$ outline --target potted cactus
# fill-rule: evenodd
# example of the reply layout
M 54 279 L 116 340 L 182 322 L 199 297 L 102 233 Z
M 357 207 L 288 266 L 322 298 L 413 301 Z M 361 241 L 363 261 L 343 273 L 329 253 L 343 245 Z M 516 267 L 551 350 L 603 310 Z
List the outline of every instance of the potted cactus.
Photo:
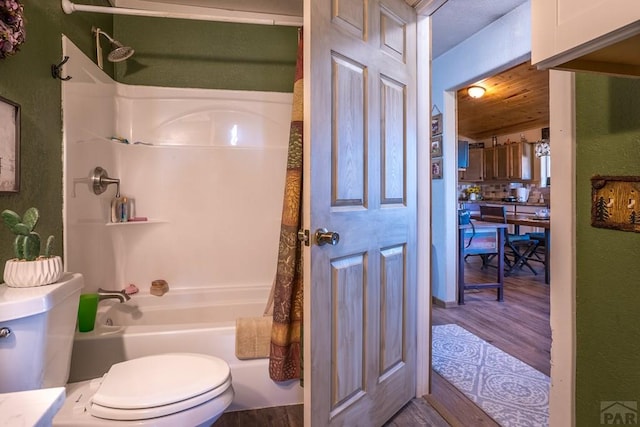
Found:
M 44 254 L 40 255 L 41 241 L 39 234 L 34 231 L 39 219 L 39 211 L 33 207 L 27 210 L 22 217 L 12 210 L 5 210 L 0 214 L 4 223 L 16 236 L 13 245 L 16 258 L 8 260 L 5 265 L 3 281 L 10 287 L 31 287 L 45 285 L 57 282 L 63 274 L 62 257 L 51 255 L 54 237 L 50 235 L 46 242 Z

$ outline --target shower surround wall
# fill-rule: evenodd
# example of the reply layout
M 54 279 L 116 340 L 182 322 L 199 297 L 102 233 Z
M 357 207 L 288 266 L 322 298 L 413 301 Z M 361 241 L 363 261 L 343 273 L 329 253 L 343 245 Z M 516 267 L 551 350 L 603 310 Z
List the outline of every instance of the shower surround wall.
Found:
M 67 39 L 63 38 L 64 54 L 71 57 L 65 71 L 74 78 L 63 84 L 65 186 L 64 190 L 66 270 L 84 273 L 86 293 L 99 288 L 120 289 L 132 283 L 147 293 L 152 279 L 166 279 L 172 288 L 262 286 L 267 293 L 275 273 L 291 108 L 291 94 L 129 86 L 113 82 Z M 114 184 L 98 197 L 91 192 L 88 176 L 95 166 L 103 166 L 111 177 L 120 178 L 120 193 L 134 200 L 136 216 L 148 217 L 149 222 L 109 224 L 109 205 L 117 190 Z M 110 141 L 111 136 L 125 137 L 131 143 L 140 141 L 146 144 L 124 144 Z

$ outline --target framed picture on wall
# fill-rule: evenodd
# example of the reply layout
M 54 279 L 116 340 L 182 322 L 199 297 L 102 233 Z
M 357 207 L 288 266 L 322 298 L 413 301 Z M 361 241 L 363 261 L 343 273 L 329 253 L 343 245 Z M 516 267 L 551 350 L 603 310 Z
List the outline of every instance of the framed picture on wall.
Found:
M 440 114 L 432 115 L 431 122 L 431 135 L 434 136 L 442 134 L 443 130 L 443 120 L 442 113 L 438 113 Z
M 442 179 L 443 175 L 442 174 L 442 160 L 443 159 L 440 158 L 436 159 L 432 159 L 431 164 L 431 171 L 432 179 Z
M 20 105 L 1 97 L 0 98 L 0 193 L 18 193 L 20 186 L 20 163 L 19 159 L 20 149 Z
M 441 157 L 442 155 L 442 135 L 437 135 L 439 136 L 432 136 L 431 141 L 431 156 L 434 157 Z

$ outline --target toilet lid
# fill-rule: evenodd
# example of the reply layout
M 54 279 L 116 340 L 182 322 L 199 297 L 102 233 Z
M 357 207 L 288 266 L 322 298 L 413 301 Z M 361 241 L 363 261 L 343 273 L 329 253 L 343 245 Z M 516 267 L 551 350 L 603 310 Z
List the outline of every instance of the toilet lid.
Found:
M 224 392 L 229 386 L 231 382 L 229 365 L 223 360 L 209 355 L 184 353 L 174 353 L 149 356 L 114 364 L 104 377 L 101 384 L 92 399 L 92 403 L 88 409 L 91 414 L 102 418 L 117 419 L 140 419 L 161 416 L 189 408 L 208 400 Z

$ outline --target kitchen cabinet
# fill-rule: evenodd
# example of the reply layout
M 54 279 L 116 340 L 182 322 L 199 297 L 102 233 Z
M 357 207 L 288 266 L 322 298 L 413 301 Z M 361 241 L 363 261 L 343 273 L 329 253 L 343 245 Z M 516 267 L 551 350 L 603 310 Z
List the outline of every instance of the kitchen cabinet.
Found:
M 468 149 L 468 165 L 466 169 L 459 172 L 459 180 L 462 181 L 476 182 L 484 180 L 484 164 L 483 149 L 479 148 L 480 149 Z
M 640 2 L 636 0 L 616 0 L 613 5 L 610 0 L 593 0 L 586 2 L 579 0 L 532 0 L 531 5 L 532 31 L 532 63 L 541 68 L 555 68 L 581 71 L 592 71 L 623 75 L 640 75 L 640 59 L 637 52 L 640 41 Z
M 525 142 L 521 142 L 513 144 L 507 145 L 508 149 L 508 179 L 526 180 L 530 180 L 533 178 L 532 173 L 533 167 L 533 160 L 532 156 L 533 152 L 532 145 Z
M 485 180 L 505 180 L 516 181 L 531 180 L 533 169 L 532 148 L 531 144 L 524 142 L 517 142 L 519 143 L 501 145 L 484 149 L 484 176 Z
M 510 145 L 501 145 L 495 147 L 495 178 L 501 180 L 509 178 L 510 174 L 510 168 L 509 164 L 510 158 Z
M 484 149 L 483 157 L 484 179 L 487 180 L 497 180 L 496 167 L 496 147 L 493 147 Z

